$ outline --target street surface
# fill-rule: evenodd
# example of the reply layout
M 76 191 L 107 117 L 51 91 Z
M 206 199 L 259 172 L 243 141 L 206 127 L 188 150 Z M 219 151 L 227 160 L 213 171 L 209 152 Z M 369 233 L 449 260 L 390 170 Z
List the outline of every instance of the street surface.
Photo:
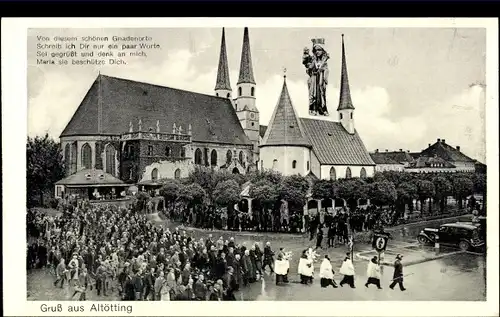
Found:
M 369 289 L 365 288 L 367 261 L 354 258 L 356 290 L 346 285 L 342 288 L 321 288 L 317 278 L 313 285 L 306 286 L 299 283 L 297 272 L 298 261 L 302 250 L 315 245 L 316 241 L 300 236 L 291 236 L 283 234 L 240 233 L 236 232 L 213 232 L 213 236 L 216 240 L 221 234 L 225 239 L 234 236 L 237 242 L 242 242 L 249 246 L 255 242 L 264 243 L 269 240 L 275 252 L 281 247 L 293 252 L 289 276 L 290 284 L 277 286 L 273 275 L 266 273 L 263 279 L 236 293 L 237 300 L 337 300 L 341 301 L 356 300 L 388 300 L 457 301 L 486 301 L 486 256 L 442 248 L 439 253 L 442 258 L 404 267 L 404 274 L 412 274 L 403 280 L 407 291 L 401 292 L 397 285 L 392 291 L 388 286 L 392 280 L 393 268 L 388 266 L 383 267 L 382 285 L 383 289 L 379 290 L 372 284 Z M 424 256 L 431 258 L 436 252 L 433 247 L 418 246 L 415 237 L 423 227 L 435 227 L 448 220 L 410 226 L 392 231 L 394 239 L 389 240 L 385 260 L 390 262 L 394 261 L 395 254 L 400 253 L 404 255 L 403 263 Z M 28 274 L 27 288 L 28 292 L 28 300 L 69 300 L 73 291 L 66 286 L 62 289 L 53 287 L 53 277 L 45 270 L 34 270 Z M 335 279 L 338 283 L 342 277 L 338 272 L 348 247 L 343 245 L 335 248 L 317 251 L 320 255 L 329 254 L 335 274 Z M 97 297 L 95 291 L 87 293 L 88 300 L 115 300 L 119 298 L 115 295 Z M 372 250 L 370 245 L 357 243 L 355 247 L 355 254 Z M 196 237 L 206 237 L 209 232 L 195 230 L 191 233 Z M 319 274 L 320 261 L 315 264 L 315 277 Z

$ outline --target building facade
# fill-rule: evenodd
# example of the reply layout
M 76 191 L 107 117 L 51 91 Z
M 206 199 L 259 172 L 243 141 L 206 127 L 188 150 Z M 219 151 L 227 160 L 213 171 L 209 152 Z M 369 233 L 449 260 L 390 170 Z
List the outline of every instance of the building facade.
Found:
M 243 174 L 257 167 L 259 151 L 259 112 L 256 106 L 256 86 L 252 66 L 248 28 L 244 32 L 240 75 L 237 86 L 237 97 L 233 98 L 229 77 L 224 29 L 222 33 L 219 65 L 214 96 L 208 95 L 119 78 L 99 74 L 60 137 L 64 160 L 66 164 L 66 176 L 88 169 L 98 169 L 128 183 L 137 183 L 157 180 L 163 178 L 183 178 L 197 165 Z
M 358 177 L 362 178 L 371 177 L 375 171 L 375 165 L 355 128 L 354 119 L 354 108 L 351 98 L 348 79 L 344 42 L 342 38 L 342 56 L 341 87 L 337 111 L 338 115 L 338 122 L 321 119 L 300 118 L 294 108 L 287 86 L 285 76 L 281 93 L 269 124 L 266 128 L 262 126 L 265 130 L 260 147 L 260 159 L 259 168 L 265 170 L 276 170 L 285 175 L 313 175 L 320 179 L 333 179 Z

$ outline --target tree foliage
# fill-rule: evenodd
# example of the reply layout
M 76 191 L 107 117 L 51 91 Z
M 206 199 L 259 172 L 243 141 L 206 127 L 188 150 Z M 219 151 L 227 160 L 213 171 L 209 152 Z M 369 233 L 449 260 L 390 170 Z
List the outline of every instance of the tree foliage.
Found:
M 214 198 L 215 202 L 218 206 L 225 207 L 238 203 L 240 199 L 240 194 L 241 190 L 239 184 L 234 180 L 227 180 L 221 182 L 216 185 L 214 192 Z
M 397 192 L 395 186 L 392 182 L 386 181 L 380 181 L 372 183 L 368 187 L 368 196 L 373 204 L 377 206 L 390 205 L 394 204 L 397 198 Z
M 306 178 L 298 175 L 292 175 L 290 176 L 284 177 L 281 186 L 279 186 L 279 194 L 280 198 L 295 206 L 303 206 L 306 202 L 309 189 L 310 185 Z
M 55 183 L 64 177 L 64 168 L 63 159 L 61 151 L 60 144 L 46 134 L 42 137 L 38 136 L 34 138 L 28 137 L 26 150 L 27 160 L 27 201 L 29 206 L 40 205 L 44 205 L 44 195 L 52 195 Z

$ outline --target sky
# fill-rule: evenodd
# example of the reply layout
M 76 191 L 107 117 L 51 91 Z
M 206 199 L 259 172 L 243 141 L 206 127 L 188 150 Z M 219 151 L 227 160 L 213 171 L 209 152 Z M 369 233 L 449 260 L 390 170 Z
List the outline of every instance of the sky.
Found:
M 327 104 L 330 114 L 327 120 L 338 120 L 336 111 L 339 97 L 341 54 L 341 34 L 344 34 L 349 81 L 355 112 L 355 126 L 369 152 L 377 149 L 421 151 L 439 138 L 454 146 L 460 146 L 462 152 L 485 163 L 485 103 L 484 94 L 486 51 L 486 29 L 464 28 L 276 28 L 249 28 L 251 53 L 256 86 L 256 104 L 260 113 L 260 124 L 267 125 L 278 100 L 283 83 L 283 69 L 286 68 L 287 84 L 294 107 L 301 117 L 308 117 L 307 75 L 301 61 L 304 46 L 311 48 L 311 38 L 325 38 L 325 49 L 329 54 L 329 81 L 327 91 Z M 221 38 L 221 28 L 143 28 L 139 29 L 29 29 L 28 37 L 28 136 L 48 133 L 57 139 L 99 73 L 207 94 L 214 94 Z M 127 66 L 60 66 L 36 64 L 36 48 L 38 35 L 50 36 L 149 36 L 162 48 L 147 52 L 148 57 L 127 57 Z M 231 84 L 235 96 L 243 37 L 243 28 L 226 28 L 226 42 Z

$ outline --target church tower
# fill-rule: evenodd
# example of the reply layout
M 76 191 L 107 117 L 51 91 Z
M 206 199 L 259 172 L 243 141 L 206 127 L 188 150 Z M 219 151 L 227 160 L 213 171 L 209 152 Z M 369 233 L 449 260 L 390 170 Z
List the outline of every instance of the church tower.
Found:
M 349 86 L 347 69 L 345 51 L 344 40 L 344 36 L 342 33 L 342 55 L 341 76 L 340 91 L 339 104 L 337 110 L 339 116 L 339 120 L 342 125 L 346 131 L 350 134 L 354 134 L 355 132 L 354 117 L 353 119 L 354 109 L 355 109 L 352 103 Z
M 219 62 L 216 82 L 215 91 L 216 96 L 231 99 L 232 91 L 230 84 L 229 69 L 228 65 L 226 48 L 225 37 L 225 31 L 223 27 L 222 31 L 221 44 Z
M 240 67 L 239 78 L 237 84 L 237 96 L 235 100 L 236 113 L 246 134 L 254 146 L 253 151 L 254 155 L 253 162 L 257 164 L 259 160 L 259 112 L 255 104 L 256 102 L 256 85 L 254 77 L 251 57 L 249 35 L 248 28 L 245 26 L 244 33 Z

